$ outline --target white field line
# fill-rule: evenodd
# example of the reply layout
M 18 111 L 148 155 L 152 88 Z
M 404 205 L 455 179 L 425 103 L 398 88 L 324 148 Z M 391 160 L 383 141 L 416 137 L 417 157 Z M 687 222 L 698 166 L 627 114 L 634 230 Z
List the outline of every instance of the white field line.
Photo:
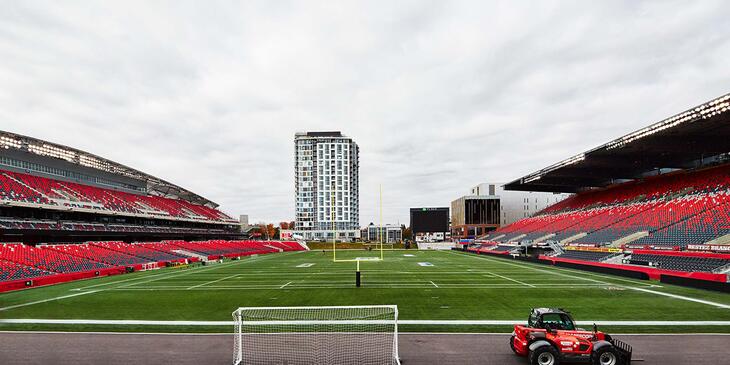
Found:
M 48 331 L 8 330 L 4 331 L 0 329 L 0 334 L 52 334 L 67 335 L 71 334 L 76 335 L 107 335 L 130 336 L 221 336 L 230 337 L 231 334 L 227 332 L 209 333 L 175 332 L 123 332 L 85 331 L 75 331 L 71 332 L 65 331 Z M 466 335 L 473 336 L 480 336 L 484 335 L 497 336 L 510 336 L 510 332 L 470 332 L 466 333 L 460 332 L 409 332 L 401 332 L 399 336 L 462 336 Z M 614 333 L 613 335 L 617 336 L 662 337 L 673 337 L 680 336 L 684 337 L 691 336 L 730 336 L 730 333 L 704 333 L 699 332 L 695 333 Z
M 332 275 L 332 276 L 352 273 L 352 271 L 323 271 L 309 272 L 305 271 L 293 272 L 280 272 L 278 271 L 262 272 L 253 271 L 248 273 L 240 273 L 241 276 L 259 276 L 282 275 Z M 427 275 L 454 275 L 463 276 L 466 272 L 462 271 L 458 272 L 445 272 L 437 271 L 419 272 L 389 271 L 380 271 L 361 269 L 361 271 L 367 273 L 371 276 L 376 275 L 384 275 L 389 276 L 395 274 L 407 274 L 420 276 Z M 492 271 L 472 271 L 467 274 L 488 274 Z M 524 271 L 514 271 L 510 272 L 501 272 L 504 274 L 508 274 L 512 273 L 519 274 L 524 274 Z
M 438 285 L 431 281 L 423 282 L 424 281 L 402 282 L 392 282 L 368 281 L 363 285 L 401 286 L 405 285 L 410 286 L 455 286 L 498 287 L 525 288 L 525 286 L 517 283 L 493 282 L 440 282 Z M 352 281 L 335 281 L 313 282 L 301 281 L 296 284 L 292 281 L 283 285 L 278 282 L 262 282 L 247 283 L 208 285 L 191 289 L 241 288 L 252 287 L 272 287 L 277 288 L 285 285 L 290 287 L 309 286 L 325 286 L 350 285 L 355 283 Z M 607 287 L 603 284 L 581 283 L 546 283 L 544 284 L 533 284 L 537 288 L 572 287 L 592 287 L 602 288 Z M 157 289 L 179 289 L 183 288 L 188 289 L 190 285 L 158 285 L 158 286 L 110 288 L 105 290 Z
M 90 285 L 79 288 L 71 289 L 73 291 L 80 291 L 85 289 L 122 283 L 132 281 L 140 283 L 144 283 L 153 281 L 155 280 L 148 280 L 152 278 L 154 279 L 159 278 L 183 276 L 185 274 L 199 273 L 223 266 L 230 266 L 234 263 L 241 263 L 255 261 L 259 261 L 255 259 L 250 260 L 234 261 L 210 267 L 210 269 L 204 268 L 197 269 L 195 268 L 183 271 L 183 272 L 178 271 L 158 273 L 155 275 L 144 276 L 122 280 L 117 280 L 105 283 Z M 279 255 L 286 255 L 286 253 Z
M 571 269 L 554 266 L 550 267 L 558 271 L 570 273 L 574 275 L 579 274 L 583 275 L 584 274 L 590 276 L 607 279 L 614 281 L 618 281 L 630 283 L 636 285 L 643 287 L 662 287 L 662 285 L 653 284 L 649 281 L 643 281 L 628 279 L 613 275 L 594 273 L 596 272 L 585 271 L 577 269 Z
M 188 270 L 182 273 L 172 273 L 167 276 L 155 278 L 148 280 L 122 285 L 116 288 L 120 288 L 129 287 L 135 285 L 144 284 L 160 280 L 167 278 L 184 276 L 203 272 L 207 272 L 215 270 L 221 268 L 225 268 L 235 266 L 234 264 L 242 264 L 254 262 L 258 262 L 266 260 L 277 255 L 271 254 L 267 256 L 259 256 L 246 260 L 236 261 L 232 261 L 227 263 L 217 264 L 213 266 L 209 267 L 200 268 L 196 268 Z M 277 257 L 286 256 L 290 256 L 291 252 L 286 253 L 279 253 Z M 302 251 L 295 251 L 298 252 L 304 252 Z
M 84 291 L 78 293 L 56 297 L 46 299 L 42 300 L 24 303 L 0 308 L 0 311 L 2 311 L 38 304 L 51 301 L 64 299 L 82 295 L 90 294 L 99 292 L 104 291 L 110 289 L 94 289 L 96 290 Z M 140 283 L 143 283 L 162 279 L 167 277 L 180 276 L 191 273 L 198 270 L 193 270 L 182 273 L 176 272 L 172 273 L 155 275 L 155 279 L 144 281 Z M 103 285 L 113 284 L 118 282 L 114 282 L 110 283 L 106 283 L 80 288 L 70 289 L 73 291 L 79 291 L 86 288 L 91 287 L 97 287 Z M 128 287 L 130 284 L 126 284 L 119 287 Z M 146 276 L 142 279 L 149 279 L 149 276 Z M 221 266 L 216 266 L 211 268 L 216 268 Z M 133 279 L 127 279 L 126 282 Z M 138 284 L 136 282 L 132 284 Z
M 578 279 L 596 282 L 619 287 L 656 295 L 670 297 L 676 299 L 699 303 L 723 309 L 730 309 L 730 305 L 694 298 L 667 293 L 619 284 L 608 283 L 608 282 L 581 277 L 577 274 L 574 278 Z M 536 271 L 548 273 L 555 275 L 566 276 L 570 276 L 562 273 L 550 272 L 551 271 L 536 268 L 531 265 L 522 264 L 522 265 L 516 263 L 497 261 L 508 265 L 525 267 Z M 482 258 L 491 261 L 502 259 L 491 258 L 484 256 L 479 256 L 463 255 L 467 257 Z M 571 271 L 571 273 L 576 274 L 576 273 Z
M 279 289 L 282 289 L 286 287 L 293 282 L 291 281 L 287 282 L 287 283 L 280 286 L 279 285 Z
M 232 326 L 234 321 L 168 321 L 146 320 L 106 320 L 84 319 L 0 319 L 0 324 L 41 324 L 64 325 L 137 325 L 144 326 L 148 325 L 155 326 Z M 594 323 L 604 326 L 730 326 L 730 321 L 577 321 L 576 325 L 589 326 Z M 524 324 L 524 320 L 398 320 L 398 325 L 433 325 L 456 326 L 492 325 L 505 325 Z M 344 325 L 353 324 L 392 324 L 393 320 L 342 320 L 314 321 L 302 320 L 304 321 L 266 321 L 246 322 L 255 325 L 277 325 L 284 324 L 288 325 L 307 324 L 340 324 Z
M 491 258 L 487 256 L 481 255 L 482 256 L 459 254 L 452 251 L 448 251 L 454 254 L 467 257 L 471 257 L 477 259 L 482 259 L 487 261 L 500 263 L 511 266 L 525 268 L 535 271 L 552 275 L 560 276 L 575 279 L 600 283 L 605 285 L 609 285 L 620 286 L 619 284 L 614 284 L 603 281 L 582 277 L 544 269 L 540 269 L 531 265 L 512 263 L 514 262 L 509 262 L 504 259 Z
M 464 287 L 492 287 L 525 288 L 525 286 L 511 283 L 447 283 L 441 282 L 436 286 L 441 287 L 451 287 L 455 286 Z M 301 282 L 292 285 L 293 282 L 283 284 L 291 288 L 305 286 L 309 287 L 324 286 L 348 286 L 354 284 L 352 281 L 336 281 L 332 282 Z M 278 288 L 284 286 L 277 283 L 259 283 L 257 284 L 227 285 L 215 285 L 196 288 L 197 289 L 243 288 L 254 287 L 263 287 Z M 601 284 L 579 283 L 568 284 L 552 283 L 546 284 L 535 284 L 535 287 L 542 288 L 586 287 L 603 288 L 607 286 Z M 367 286 L 377 285 L 382 286 L 407 286 L 430 287 L 436 284 L 429 281 L 429 285 L 422 282 L 371 282 L 363 283 Z M 138 289 L 153 290 L 176 289 L 184 289 L 188 290 L 186 285 L 160 285 L 162 286 L 144 287 L 111 288 L 107 290 L 133 290 Z
M 62 296 L 41 300 L 30 302 L 14 305 L 4 307 L 0 308 L 0 311 L 10 310 L 11 309 L 23 307 L 47 302 L 57 300 L 69 298 L 84 295 L 95 293 L 102 290 L 94 290 L 92 291 L 88 291 Z
M 188 289 L 183 287 L 133 288 L 114 288 L 108 289 L 105 291 L 185 291 L 190 290 L 197 291 L 204 290 L 211 291 L 234 290 L 262 290 L 279 289 L 280 285 L 250 285 L 248 286 L 222 287 L 218 286 L 214 287 L 203 287 L 192 289 Z M 438 288 L 457 289 L 485 289 L 489 288 L 508 289 L 525 289 L 526 287 L 522 285 L 500 284 L 474 284 L 470 285 L 454 284 L 441 284 Z M 377 289 L 433 289 L 434 286 L 427 284 L 387 284 L 383 285 L 379 284 L 367 284 L 364 288 Z M 288 290 L 334 289 L 341 288 L 355 288 L 354 283 L 348 284 L 340 284 L 314 285 L 300 284 L 290 285 L 285 288 Z M 551 289 L 583 289 L 587 288 L 604 287 L 595 285 L 583 284 L 576 284 L 574 285 L 559 285 L 544 287 Z
M 665 296 L 677 299 L 699 303 L 714 306 L 720 308 L 726 309 L 730 309 L 730 305 L 727 305 L 710 301 L 683 296 L 678 295 L 674 294 L 661 292 L 642 288 L 629 288 L 637 291 L 649 293 L 657 295 Z
M 113 284 L 117 284 L 125 282 L 134 281 L 139 281 L 160 276 L 167 276 L 173 273 L 169 272 L 162 272 L 155 275 L 147 275 L 140 277 L 133 278 L 121 280 L 117 280 L 109 282 L 91 285 L 86 286 L 79 288 L 69 289 L 72 291 L 78 291 L 96 287 L 105 286 Z
M 185 276 L 203 272 L 211 271 L 216 269 L 229 267 L 238 261 L 232 261 L 232 262 L 215 265 L 214 266 L 195 269 L 191 269 L 181 272 L 170 273 L 170 275 L 162 276 L 147 280 L 125 284 L 115 288 L 122 288 L 144 284 L 152 282 L 169 278 Z
M 646 293 L 682 300 L 699 303 L 724 309 L 730 309 L 730 305 L 725 304 L 716 302 L 674 294 L 668 293 L 637 287 L 622 285 L 616 285 L 623 288 Z M 654 288 L 659 287 L 663 287 L 659 285 L 645 285 L 645 286 Z M 594 276 L 605 277 L 607 276 L 598 274 L 592 273 Z M 557 269 L 572 272 L 568 270 L 561 268 L 557 268 Z M 613 279 L 612 277 L 608 277 L 609 279 Z M 627 279 L 622 281 L 628 281 Z
M 152 277 L 154 279 L 137 282 L 136 281 L 131 284 L 128 284 L 113 288 L 113 289 L 130 287 L 128 286 L 139 284 L 146 283 L 171 277 L 176 277 L 190 274 L 202 271 L 209 271 L 217 268 L 230 266 L 230 263 L 225 263 L 214 266 L 209 269 L 204 268 L 200 269 L 192 269 L 183 273 L 177 272 L 159 274 Z M 64 299 L 82 295 L 90 294 L 108 290 L 110 289 L 94 289 L 96 290 L 85 291 L 78 293 L 56 297 L 4 307 L 0 308 L 0 311 L 2 311 L 38 304 L 51 301 Z M 114 282 L 97 284 L 80 288 L 70 289 L 73 291 L 79 291 L 87 288 L 103 286 L 113 284 L 117 284 L 121 281 L 112 281 Z M 126 282 L 138 279 L 150 279 L 150 276 L 143 276 L 145 277 L 123 280 L 120 282 Z M 243 263 L 255 261 L 259 261 L 261 260 L 251 259 L 253 260 L 235 261 L 231 263 Z M 289 254 L 284 252 L 281 256 Z M 293 253 L 304 252 L 302 251 L 298 251 Z
M 490 272 L 490 274 L 503 279 L 510 281 L 526 286 L 533 288 L 537 287 L 536 286 L 531 284 L 526 283 L 515 279 L 494 273 Z
M 435 287 L 438 288 L 440 287 L 432 281 L 429 282 Z
M 191 286 L 187 288 L 188 290 L 193 289 L 204 286 L 206 286 L 206 285 L 218 282 L 235 277 L 239 275 L 240 274 L 234 274 L 232 275 L 226 276 L 222 278 L 215 280 L 210 281 L 202 283 L 197 285 Z

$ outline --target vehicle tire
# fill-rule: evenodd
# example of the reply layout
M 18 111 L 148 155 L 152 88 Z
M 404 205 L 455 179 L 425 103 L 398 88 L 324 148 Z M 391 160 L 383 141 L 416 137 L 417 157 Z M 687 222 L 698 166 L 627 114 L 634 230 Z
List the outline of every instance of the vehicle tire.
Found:
M 517 353 L 514 345 L 515 336 L 511 336 L 510 339 L 510 344 L 509 342 L 510 347 L 514 353 Z
M 601 348 L 594 352 L 592 356 L 592 361 L 593 365 L 620 365 L 618 352 L 611 346 L 606 346 Z
M 537 348 L 529 353 L 529 361 L 530 365 L 559 365 L 560 361 L 560 357 L 558 352 L 553 347 L 548 345 L 544 345 Z

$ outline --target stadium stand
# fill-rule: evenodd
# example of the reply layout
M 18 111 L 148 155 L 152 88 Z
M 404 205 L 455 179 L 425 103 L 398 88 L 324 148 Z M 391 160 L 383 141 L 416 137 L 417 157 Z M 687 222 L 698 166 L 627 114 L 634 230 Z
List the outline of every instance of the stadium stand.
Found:
M 490 250 L 497 252 L 508 252 L 513 250 L 517 247 L 513 246 L 498 245 L 493 248 Z
M 136 256 L 144 259 L 148 262 L 152 261 L 156 262 L 173 261 L 185 259 L 187 257 L 183 255 L 163 251 L 152 248 L 150 245 L 154 246 L 156 243 L 136 243 L 128 244 L 121 242 L 115 242 L 90 242 L 91 245 L 102 247 L 110 250 Z
M 286 252 L 293 251 L 299 251 L 303 250 L 303 247 L 299 244 L 295 242 L 285 241 L 268 241 L 264 243 L 267 246 L 272 246 L 276 248 L 278 248 Z
M 247 231 L 242 231 L 239 222 L 219 210 L 217 204 L 193 192 L 161 179 L 126 166 L 74 148 L 0 130 L 0 240 L 18 242 L 0 245 L 0 291 L 120 273 L 130 270 L 150 269 L 173 263 L 270 253 L 306 249 L 295 242 L 249 241 Z M 33 279 L 29 282 L 17 283 L 24 279 Z
M 100 245 L 86 244 L 69 244 L 65 245 L 56 245 L 48 246 L 48 248 L 65 253 L 90 260 L 101 262 L 114 266 L 125 266 L 137 264 L 141 264 L 151 262 L 147 259 L 135 256 L 129 254 L 107 249 Z
M 640 239 L 634 242 L 638 244 L 661 245 L 667 245 L 685 247 L 691 244 L 700 244 L 708 242 L 720 237 L 730 234 L 730 196 L 725 192 L 715 195 L 702 197 L 702 202 L 700 208 L 697 213 L 664 228 L 653 231 L 649 236 Z
M 575 194 L 531 216 L 489 232 L 487 243 L 467 245 L 466 251 L 483 254 L 504 243 L 519 243 L 526 247 L 526 256 L 554 264 L 571 265 L 609 272 L 625 272 L 658 280 L 664 275 L 699 280 L 729 282 L 730 275 L 730 125 L 730 93 L 517 179 L 504 185 L 505 190 L 532 191 Z
M 10 175 L 7 174 L 7 172 L 0 170 L 0 199 L 23 202 L 27 203 L 46 204 L 51 203 L 43 195 L 16 180 Z
M 125 267 L 140 269 L 145 265 L 152 264 L 159 268 L 160 263 L 173 262 L 196 261 L 200 258 L 207 259 L 217 259 L 222 256 L 233 257 L 289 251 L 302 251 L 304 247 L 295 242 L 282 241 L 218 240 L 191 242 L 179 240 L 175 241 L 132 243 L 116 241 L 92 242 L 80 244 L 64 244 L 33 246 L 17 243 L 8 243 L 0 244 L 0 292 L 25 287 L 25 285 L 13 286 L 6 284 L 29 279 L 53 277 L 48 284 L 99 276 L 102 272 L 106 275 L 123 273 Z M 88 273 L 88 275 L 70 275 L 75 273 Z
M 636 242 L 657 245 L 668 245 L 684 247 L 690 244 L 701 244 L 730 233 L 728 218 L 730 214 L 730 167 L 723 166 L 696 172 L 688 172 L 648 179 L 639 183 L 630 183 L 599 191 L 575 195 L 541 212 L 537 215 L 496 230 L 492 235 L 505 234 L 497 241 L 504 242 L 532 240 L 550 235 L 551 240 L 560 241 L 581 233 L 585 235 L 574 241 L 580 243 L 610 244 L 615 241 L 644 231 L 647 237 L 637 237 Z
M 63 273 L 87 271 L 98 269 L 108 268 L 112 266 L 97 261 L 84 258 L 54 249 L 49 246 L 42 246 L 36 247 L 20 244 L 4 244 L 0 246 L 0 258 L 25 265 L 39 268 L 48 271 Z
M 213 240 L 211 241 L 194 242 L 176 241 L 169 241 L 169 243 L 183 249 L 192 251 L 209 256 L 231 256 L 244 255 L 261 254 L 277 252 L 280 250 L 264 245 L 269 242 L 257 241 L 233 241 Z
M 599 262 L 603 261 L 619 256 L 623 256 L 623 253 L 606 252 L 602 252 L 579 250 L 567 250 L 556 257 L 564 258 L 581 260 Z
M 699 257 L 673 256 L 654 254 L 634 254 L 630 256 L 629 263 L 634 264 L 643 264 L 660 268 L 662 269 L 689 272 L 711 272 L 730 265 L 730 260 L 726 259 Z
M 183 200 L 152 196 L 142 195 L 68 182 L 4 170 L 0 170 L 0 194 L 3 199 L 50 205 L 57 205 L 107 211 L 154 215 L 199 220 L 231 220 L 224 213 L 211 208 L 193 204 Z
M 0 282 L 7 281 L 22 280 L 51 275 L 55 273 L 41 269 L 9 261 L 0 260 Z
M 193 192 L 159 178 L 93 154 L 51 142 L 0 130 L 0 230 L 0 241 L 20 241 L 31 244 L 121 240 L 128 241 L 158 241 L 170 239 L 200 240 L 219 239 L 235 240 L 248 238 L 247 232 L 242 231 L 238 221 L 219 210 L 217 204 Z

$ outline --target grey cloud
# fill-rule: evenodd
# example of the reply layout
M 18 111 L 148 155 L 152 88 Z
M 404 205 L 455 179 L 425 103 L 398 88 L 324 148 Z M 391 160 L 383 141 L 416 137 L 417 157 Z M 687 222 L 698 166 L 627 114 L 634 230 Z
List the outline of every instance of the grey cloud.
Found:
M 5 4 L 0 21 L 0 128 L 77 147 L 160 176 L 220 203 L 223 210 L 232 214 L 248 213 L 254 221 L 290 220 L 293 216 L 293 133 L 298 130 L 340 130 L 356 139 L 361 149 L 361 224 L 378 220 L 378 185 L 384 185 L 384 220 L 408 223 L 408 206 L 444 206 L 481 181 L 508 181 L 727 92 L 730 52 L 730 11 L 723 1 L 609 2 L 370 1 L 248 2 L 125 2 L 121 3 L 26 1 Z

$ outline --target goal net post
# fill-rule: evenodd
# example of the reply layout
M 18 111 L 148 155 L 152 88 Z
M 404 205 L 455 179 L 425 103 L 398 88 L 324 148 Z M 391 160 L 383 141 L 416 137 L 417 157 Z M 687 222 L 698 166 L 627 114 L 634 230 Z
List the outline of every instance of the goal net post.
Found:
M 334 364 L 400 365 L 398 350 L 398 308 L 394 304 L 373 306 L 261 307 L 242 307 L 233 312 L 234 326 L 234 348 L 233 365 L 272 364 L 301 365 L 308 364 Z

